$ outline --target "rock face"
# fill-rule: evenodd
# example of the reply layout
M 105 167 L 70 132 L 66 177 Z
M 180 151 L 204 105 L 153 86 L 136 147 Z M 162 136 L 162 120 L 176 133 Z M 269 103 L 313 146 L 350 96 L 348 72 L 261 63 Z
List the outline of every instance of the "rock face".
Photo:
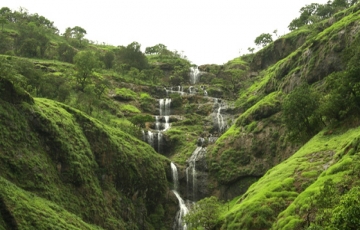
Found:
M 250 65 L 251 69 L 255 71 L 262 70 L 284 58 L 294 51 L 302 45 L 303 45 L 306 40 L 306 38 L 310 33 L 307 31 L 297 35 L 294 37 L 286 37 L 280 38 L 276 40 L 267 47 L 263 49 L 256 53 Z

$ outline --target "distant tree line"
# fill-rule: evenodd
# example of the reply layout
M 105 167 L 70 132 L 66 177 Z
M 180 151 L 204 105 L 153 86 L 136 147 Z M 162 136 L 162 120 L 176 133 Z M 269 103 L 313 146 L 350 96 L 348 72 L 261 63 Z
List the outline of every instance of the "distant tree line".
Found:
M 334 1 L 329 1 L 325 4 L 312 3 L 308 5 L 306 5 L 300 9 L 300 16 L 291 21 L 291 22 L 288 27 L 290 31 L 298 29 L 301 26 L 313 24 L 324 19 L 329 18 L 339 11 L 350 7 L 355 4 L 359 2 L 358 0 L 332 0 Z

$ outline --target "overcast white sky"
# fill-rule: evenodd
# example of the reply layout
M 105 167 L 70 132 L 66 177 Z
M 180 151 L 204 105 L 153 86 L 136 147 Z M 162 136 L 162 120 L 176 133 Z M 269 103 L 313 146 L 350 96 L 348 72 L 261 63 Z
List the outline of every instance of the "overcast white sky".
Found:
M 325 4 L 327 0 L 236 0 L 107 0 L 94 1 L 70 0 L 1 0 L 0 8 L 6 6 L 13 10 L 18 10 L 20 6 L 26 8 L 31 14 L 36 13 L 44 16 L 54 23 L 61 33 L 68 27 L 80 26 L 88 32 L 86 38 L 90 40 L 113 45 L 127 45 L 134 41 L 140 42 L 143 51 L 147 47 L 161 43 L 165 45 L 171 50 L 183 51 L 191 62 L 198 65 L 215 63 L 222 64 L 244 53 L 248 53 L 247 47 L 255 47 L 254 39 L 262 33 L 272 33 L 276 28 L 280 35 L 287 32 L 287 27 L 291 20 L 299 16 L 299 8 L 313 2 Z

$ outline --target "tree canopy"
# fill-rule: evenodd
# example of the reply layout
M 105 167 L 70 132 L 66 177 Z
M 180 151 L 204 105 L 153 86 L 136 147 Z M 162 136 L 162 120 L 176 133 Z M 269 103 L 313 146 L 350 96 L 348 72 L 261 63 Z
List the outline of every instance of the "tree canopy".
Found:
M 256 37 L 255 41 L 254 41 L 257 46 L 261 46 L 264 47 L 273 41 L 272 36 L 270 33 L 262 33 L 262 34 L 257 37 Z

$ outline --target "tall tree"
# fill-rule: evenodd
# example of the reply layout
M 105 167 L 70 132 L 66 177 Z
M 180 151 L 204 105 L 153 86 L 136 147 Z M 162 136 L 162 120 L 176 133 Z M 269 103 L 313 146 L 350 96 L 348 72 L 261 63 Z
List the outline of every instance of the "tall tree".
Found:
M 318 112 L 320 95 L 318 95 L 308 84 L 304 84 L 294 89 L 291 93 L 289 93 L 286 97 L 283 102 L 282 108 L 283 114 L 283 119 L 286 126 L 289 131 L 289 135 L 294 139 L 302 141 L 306 140 L 318 132 L 321 127 L 322 123 L 321 117 Z
M 74 57 L 74 61 L 75 67 L 77 71 L 76 75 L 76 79 L 80 90 L 83 91 L 88 84 L 91 83 L 91 79 L 93 71 L 98 67 L 99 62 L 96 55 L 93 52 L 89 51 L 79 51 Z
M 120 63 L 128 65 L 129 67 L 133 67 L 138 69 L 140 70 L 144 69 L 148 67 L 148 62 L 146 56 L 140 51 L 141 45 L 137 42 L 133 42 L 131 43 L 125 47 L 120 47 L 120 48 L 117 53 L 117 58 Z
M 272 35 L 268 33 L 262 33 L 262 34 L 257 37 L 256 37 L 255 41 L 254 41 L 257 46 L 258 46 L 262 45 L 260 46 L 264 47 L 273 41 L 272 39 Z
M 72 33 L 74 38 L 78 40 L 81 46 L 81 43 L 83 39 L 87 32 L 86 31 L 86 30 L 81 27 L 77 26 L 76 26 L 72 28 Z

